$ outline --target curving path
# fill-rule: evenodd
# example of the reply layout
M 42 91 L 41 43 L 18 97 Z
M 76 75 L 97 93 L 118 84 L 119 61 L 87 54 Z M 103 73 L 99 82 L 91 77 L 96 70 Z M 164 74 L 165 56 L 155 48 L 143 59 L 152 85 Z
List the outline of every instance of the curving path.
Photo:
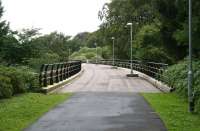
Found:
M 82 76 L 75 81 L 70 84 L 65 86 L 61 90 L 57 91 L 61 93 L 68 92 L 75 92 L 71 99 L 66 101 L 47 113 L 42 117 L 35 123 L 26 129 L 24 131 L 167 131 L 164 125 L 158 116 L 151 108 L 141 95 L 137 93 L 144 92 L 160 92 L 160 91 L 147 82 L 139 78 L 127 78 L 126 75 L 129 71 L 124 69 L 113 69 L 109 66 L 99 65 L 86 64 L 84 67 L 85 71 Z
M 83 66 L 84 70 L 84 74 L 77 80 L 71 84 L 66 86 L 58 92 L 138 92 L 160 92 L 159 90 L 152 85 L 146 81 L 140 78 L 129 78 L 125 75 L 131 72 L 127 69 L 117 68 L 119 69 L 112 69 L 110 66 L 102 65 L 84 64 Z

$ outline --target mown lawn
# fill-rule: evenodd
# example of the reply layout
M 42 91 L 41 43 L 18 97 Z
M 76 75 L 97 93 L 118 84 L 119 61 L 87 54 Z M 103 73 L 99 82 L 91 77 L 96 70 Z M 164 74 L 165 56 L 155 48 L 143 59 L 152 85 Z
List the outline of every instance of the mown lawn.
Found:
M 47 95 L 35 93 L 28 93 L 26 94 L 25 94 L 13 97 L 14 98 L 8 99 L 0 100 L 0 131 L 21 131 L 36 120 L 43 114 L 49 110 L 54 107 L 58 104 L 62 102 L 71 96 L 71 94 L 55 94 Z
M 200 115 L 196 114 L 192 114 L 188 113 L 187 102 L 182 98 L 181 98 L 175 94 L 167 94 L 157 93 L 155 94 L 142 94 L 145 98 L 160 116 L 161 118 L 164 122 L 169 131 L 200 131 Z

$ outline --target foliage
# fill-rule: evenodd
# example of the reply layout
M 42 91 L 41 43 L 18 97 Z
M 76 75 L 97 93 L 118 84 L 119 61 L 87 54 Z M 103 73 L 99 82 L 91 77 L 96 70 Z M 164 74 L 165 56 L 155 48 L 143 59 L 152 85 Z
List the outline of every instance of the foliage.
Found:
M 60 62 L 59 61 L 60 58 L 58 54 L 54 53 L 44 53 L 43 56 L 41 56 L 36 58 L 32 58 L 28 59 L 27 64 L 28 62 L 29 67 L 33 68 L 34 70 L 38 72 L 42 64 L 48 64 Z
M 3 131 L 21 131 L 25 129 L 26 128 L 40 117 L 46 112 L 50 110 L 50 109 L 54 107 L 58 104 L 69 98 L 72 95 L 70 94 L 56 94 L 46 95 L 34 93 L 28 93 L 16 96 L 15 96 L 10 99 L 6 99 L 0 100 L 0 130 Z
M 4 95 L 6 97 L 10 97 L 12 95 L 26 92 L 27 91 L 32 89 L 32 90 L 38 87 L 37 83 L 37 75 L 31 71 L 31 70 L 26 67 L 20 67 L 16 68 L 12 67 L 8 67 L 0 66 L 0 73 L 1 81 L 5 81 L 1 83 L 1 92 L 6 92 L 10 95 Z M 3 97 L 3 95 L 1 96 Z
M 187 87 L 188 82 L 187 78 L 188 68 L 187 64 L 188 65 L 186 61 L 183 61 L 175 65 L 169 67 L 164 73 L 164 75 L 166 78 L 164 79 L 166 83 L 168 83 L 169 86 L 175 88 L 175 90 L 178 94 L 182 96 L 187 97 Z M 199 109 L 200 105 L 200 73 L 199 68 L 200 70 L 200 61 L 195 61 L 193 64 L 194 75 L 193 88 L 195 95 L 196 109 L 198 111 L 200 111 Z
M 159 115 L 165 124 L 168 130 L 169 131 L 199 131 L 200 129 L 200 124 L 199 126 L 200 118 L 199 113 L 198 115 L 192 114 L 188 112 L 188 103 L 183 99 L 179 96 L 176 95 L 178 94 L 171 93 L 163 94 L 165 93 L 160 93 L 154 94 L 142 94 L 145 98 L 150 104 L 153 108 Z
M 96 58 L 96 48 L 91 48 L 83 47 L 83 48 L 79 50 L 79 51 L 72 54 L 71 59 L 82 60 L 95 60 Z M 102 59 L 101 56 L 102 49 L 99 47 L 97 48 L 98 58 L 98 59 Z
M 0 98 L 8 98 L 12 96 L 13 90 L 13 89 L 10 78 L 5 76 L 0 75 Z
M 110 59 L 112 56 L 112 49 L 111 51 L 110 46 L 103 46 L 102 49 L 102 58 L 106 59 Z
M 134 46 L 133 50 L 135 50 L 135 56 L 137 59 L 141 59 L 143 60 L 159 62 L 168 63 L 172 63 L 173 59 L 171 58 L 169 54 L 167 54 L 164 48 L 162 38 L 161 40 L 160 29 L 159 24 L 157 23 L 158 25 L 153 24 L 149 25 L 147 25 L 143 26 L 140 30 L 136 35 L 135 41 L 134 42 Z
M 143 53 L 149 46 L 153 48 L 161 49 L 161 56 L 163 53 L 166 57 L 162 58 L 161 62 L 165 62 L 174 63 L 182 59 L 187 56 L 188 44 L 188 1 L 184 0 L 170 0 L 166 1 L 162 0 L 129 0 L 123 1 L 117 0 L 113 0 L 112 2 L 105 4 L 101 11 L 99 13 L 99 17 L 103 22 L 99 31 L 99 35 L 102 37 L 103 35 L 102 41 L 105 43 L 111 43 L 110 38 L 113 36 L 117 38 L 117 52 L 116 54 L 118 59 L 126 59 L 130 57 L 129 48 L 130 50 L 130 45 L 129 26 L 126 30 L 125 27 L 126 23 L 131 22 L 133 23 L 133 37 L 136 38 L 133 43 L 133 45 L 139 42 L 142 46 L 138 49 L 139 48 L 134 48 L 138 53 L 133 52 L 133 57 L 135 58 L 139 57 L 140 58 L 146 57 L 149 52 L 145 54 Z M 199 42 L 200 40 L 198 35 L 200 31 L 200 17 L 199 10 L 200 1 L 192 1 L 193 5 L 193 23 L 192 21 L 193 29 L 193 45 L 194 56 L 199 59 L 200 55 L 200 49 Z M 150 52 L 154 57 L 152 61 L 161 60 L 155 56 L 159 54 L 156 49 L 155 55 L 154 52 Z M 138 41 L 142 38 L 142 41 Z M 139 56 L 142 54 L 142 57 Z M 108 45 L 112 46 L 111 44 Z

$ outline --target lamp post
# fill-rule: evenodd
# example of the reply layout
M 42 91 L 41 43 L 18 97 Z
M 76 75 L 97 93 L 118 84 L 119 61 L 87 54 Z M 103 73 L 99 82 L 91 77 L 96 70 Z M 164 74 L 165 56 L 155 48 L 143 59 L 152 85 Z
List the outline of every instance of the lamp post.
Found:
M 115 64 L 115 57 L 114 59 L 115 55 L 114 52 L 115 54 L 115 47 L 114 49 L 115 43 L 115 37 L 110 38 L 113 40 L 113 67 Z
M 68 62 L 70 59 L 70 49 L 68 49 Z
M 132 51 L 133 35 L 133 23 L 127 23 L 127 26 L 130 26 L 130 36 L 131 40 L 130 38 L 131 52 L 131 66 L 130 64 L 131 68 L 131 73 L 126 76 L 131 77 L 138 77 L 138 74 L 133 74 L 133 64 Z
M 97 47 L 97 43 L 95 43 L 96 51 L 96 65 L 97 63 L 98 51 Z
M 189 64 L 188 79 L 188 94 L 189 108 L 189 112 L 193 112 L 194 110 L 194 100 L 192 92 L 193 80 L 193 76 L 192 61 L 192 2 L 193 1 L 189 0 L 189 35 L 188 33 L 189 37 Z

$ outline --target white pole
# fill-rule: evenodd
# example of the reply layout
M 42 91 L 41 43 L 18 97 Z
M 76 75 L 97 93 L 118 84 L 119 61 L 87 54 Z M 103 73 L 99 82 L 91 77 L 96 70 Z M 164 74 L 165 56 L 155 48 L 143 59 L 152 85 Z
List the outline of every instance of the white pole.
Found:
M 115 44 L 115 39 L 116 38 L 112 37 L 113 43 L 113 67 L 115 64 L 115 46 L 114 48 Z
M 97 62 L 98 54 L 97 43 L 96 44 L 96 64 Z
M 189 0 L 189 64 L 188 79 L 188 94 L 189 108 L 189 112 L 193 112 L 194 110 L 194 104 L 192 92 L 193 80 L 193 76 L 192 61 L 192 2 L 193 1 Z
M 133 74 L 133 63 L 132 60 L 133 62 L 132 53 L 133 53 L 132 50 L 133 49 L 132 46 L 133 42 L 132 44 L 133 40 L 133 25 L 131 24 L 130 28 L 131 28 L 130 32 L 131 38 L 131 74 Z

